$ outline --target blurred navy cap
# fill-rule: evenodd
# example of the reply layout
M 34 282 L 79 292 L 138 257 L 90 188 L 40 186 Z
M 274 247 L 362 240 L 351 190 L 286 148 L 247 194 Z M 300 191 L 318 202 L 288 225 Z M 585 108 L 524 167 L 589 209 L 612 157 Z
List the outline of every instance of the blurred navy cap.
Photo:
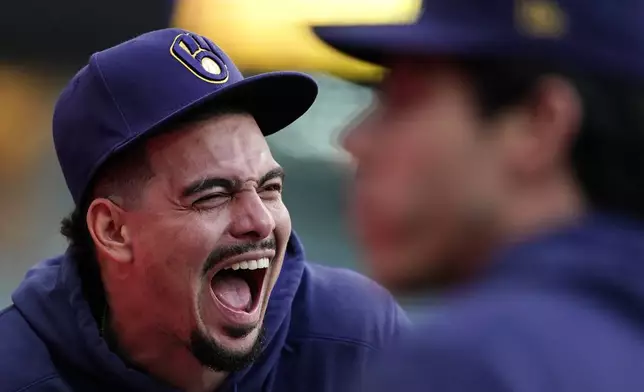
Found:
M 205 104 L 237 108 L 253 115 L 264 135 L 270 135 L 292 123 L 308 110 L 317 96 L 317 84 L 307 75 L 294 72 L 274 72 L 244 78 L 229 57 L 209 39 L 180 29 L 165 29 L 144 34 L 124 43 L 92 55 L 88 64 L 77 73 L 62 92 L 56 104 L 53 117 L 53 138 L 57 156 L 68 187 L 76 204 L 81 203 L 98 169 L 111 157 L 135 141 L 152 135 L 170 121 Z
M 401 55 L 436 56 L 447 56 L 512 57 L 551 61 L 610 76 L 644 79 L 644 0 L 425 0 L 417 22 L 401 25 L 321 26 L 313 28 L 321 39 L 337 49 L 354 57 L 382 65 L 389 58 Z

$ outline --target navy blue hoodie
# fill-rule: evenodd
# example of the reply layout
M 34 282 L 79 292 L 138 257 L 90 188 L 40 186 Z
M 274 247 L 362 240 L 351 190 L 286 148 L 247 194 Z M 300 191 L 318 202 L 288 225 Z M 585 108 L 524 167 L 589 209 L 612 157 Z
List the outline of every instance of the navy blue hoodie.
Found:
M 306 263 L 300 241 L 293 235 L 290 240 L 282 271 L 271 297 L 265 318 L 267 343 L 261 359 L 243 371 L 231 374 L 219 391 L 337 391 L 344 387 L 349 379 L 360 375 L 366 361 L 406 323 L 406 318 L 394 300 L 376 284 L 354 272 Z M 74 260 L 62 256 L 41 263 L 31 270 L 12 297 L 14 304 L 0 313 L 0 392 L 37 391 L 139 391 L 174 391 L 170 387 L 142 373 L 130 368 L 110 350 L 100 335 L 97 325 L 83 296 Z
M 514 247 L 501 255 L 487 275 L 478 283 L 443 299 L 439 307 L 428 309 L 425 319 L 412 335 L 406 337 L 405 342 L 384 356 L 367 390 L 373 392 L 399 390 L 407 392 L 427 391 L 448 392 L 644 392 L 644 225 L 614 217 L 594 216 L 579 224 Z

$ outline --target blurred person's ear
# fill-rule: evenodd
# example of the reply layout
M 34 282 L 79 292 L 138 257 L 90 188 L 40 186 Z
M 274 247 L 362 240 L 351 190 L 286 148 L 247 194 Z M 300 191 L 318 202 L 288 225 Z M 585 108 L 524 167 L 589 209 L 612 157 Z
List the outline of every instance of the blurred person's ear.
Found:
M 545 175 L 560 167 L 565 167 L 568 159 L 571 145 L 581 125 L 582 113 L 582 104 L 578 93 L 573 84 L 564 78 L 557 76 L 546 76 L 539 81 L 534 92 L 524 104 L 520 106 L 514 118 L 522 123 L 519 130 L 507 129 L 505 137 L 507 158 L 518 176 L 525 178 Z

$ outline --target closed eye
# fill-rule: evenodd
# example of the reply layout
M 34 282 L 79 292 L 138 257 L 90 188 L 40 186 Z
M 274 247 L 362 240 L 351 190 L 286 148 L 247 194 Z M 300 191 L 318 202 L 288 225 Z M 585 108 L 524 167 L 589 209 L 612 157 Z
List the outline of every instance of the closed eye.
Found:
M 193 205 L 197 206 L 203 204 L 210 202 L 210 203 L 219 201 L 220 200 L 225 199 L 231 197 L 227 194 L 223 193 L 212 193 L 198 199 L 193 202 Z
M 281 192 L 283 188 L 281 184 L 280 184 L 274 183 L 276 184 L 269 184 L 263 187 L 262 189 L 266 191 L 270 191 Z

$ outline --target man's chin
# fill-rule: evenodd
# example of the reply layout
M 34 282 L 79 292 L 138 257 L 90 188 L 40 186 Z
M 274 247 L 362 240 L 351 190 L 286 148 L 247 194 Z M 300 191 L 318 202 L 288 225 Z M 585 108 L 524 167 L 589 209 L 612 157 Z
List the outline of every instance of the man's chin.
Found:
M 220 332 L 215 336 L 210 337 L 221 347 L 231 352 L 243 354 L 251 351 L 253 347 L 260 337 L 261 327 L 257 325 L 252 326 L 226 326 L 222 327 Z
M 426 260 L 422 258 L 415 258 L 411 255 L 403 252 L 395 252 L 387 251 L 374 252 L 367 255 L 366 263 L 368 264 L 371 277 L 386 288 L 395 295 L 402 296 L 416 295 L 430 289 L 436 284 L 435 280 L 440 274 L 440 270 L 443 266 L 431 264 L 431 260 Z
M 190 347 L 192 353 L 202 365 L 215 371 L 224 372 L 232 372 L 240 370 L 250 365 L 258 358 L 262 351 L 264 344 L 264 336 L 263 329 L 259 327 L 248 328 L 232 327 L 225 327 L 218 336 L 214 336 L 207 334 L 202 331 L 196 330 L 191 334 Z
M 412 296 L 422 294 L 439 294 L 443 292 L 451 290 L 464 284 L 468 281 L 468 277 L 460 267 L 457 262 L 453 262 L 446 260 L 432 263 L 431 259 L 425 263 L 419 260 L 417 263 L 410 263 L 406 264 L 410 259 L 403 261 L 396 262 L 396 258 L 392 258 L 393 262 L 385 266 L 379 265 L 371 270 L 373 278 L 395 295 L 398 296 Z
M 249 326 L 225 326 L 222 328 L 224 336 L 231 339 L 236 341 L 241 340 L 245 340 L 249 337 L 254 340 L 257 338 L 258 332 L 258 325 L 251 325 Z

